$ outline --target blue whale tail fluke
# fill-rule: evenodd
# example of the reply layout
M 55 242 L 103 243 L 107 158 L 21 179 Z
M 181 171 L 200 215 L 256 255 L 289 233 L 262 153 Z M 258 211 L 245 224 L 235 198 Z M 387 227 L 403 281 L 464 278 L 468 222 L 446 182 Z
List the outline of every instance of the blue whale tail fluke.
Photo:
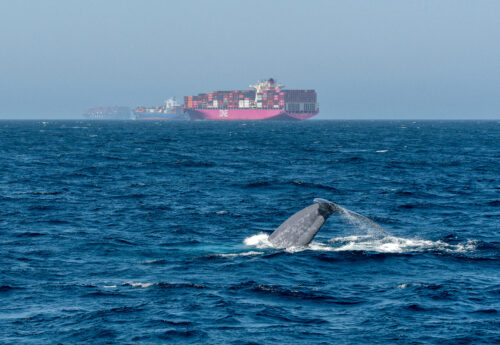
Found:
M 325 199 L 315 198 L 313 204 L 299 211 L 291 216 L 283 223 L 269 236 L 268 240 L 274 247 L 281 248 L 286 248 L 304 246 L 308 245 L 312 240 L 329 216 L 334 213 L 338 213 L 344 216 L 352 223 L 361 223 L 366 224 L 380 233 L 387 234 L 380 226 L 369 219 L 357 213 L 348 210 L 336 204 Z

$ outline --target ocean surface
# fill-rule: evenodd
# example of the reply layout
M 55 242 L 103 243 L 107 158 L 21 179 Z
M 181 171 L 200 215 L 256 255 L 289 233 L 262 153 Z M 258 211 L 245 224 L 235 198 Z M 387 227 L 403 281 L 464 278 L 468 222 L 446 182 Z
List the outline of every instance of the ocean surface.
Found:
M 113 344 L 203 343 L 218 344 L 500 344 L 500 121 L 334 121 L 214 123 L 210 122 L 0 121 L 0 344 Z M 274 249 L 267 240 L 268 235 L 291 215 L 312 203 L 314 198 L 326 198 L 379 224 L 386 233 L 339 215 L 332 215 L 307 248 Z

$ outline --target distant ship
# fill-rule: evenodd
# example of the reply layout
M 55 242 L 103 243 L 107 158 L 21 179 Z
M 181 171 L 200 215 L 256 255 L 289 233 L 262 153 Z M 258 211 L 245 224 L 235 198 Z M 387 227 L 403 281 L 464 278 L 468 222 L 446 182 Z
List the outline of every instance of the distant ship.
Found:
M 133 112 L 136 120 L 188 120 L 188 116 L 184 114 L 184 109 L 179 104 L 174 97 L 166 100 L 164 105 L 152 107 L 148 107 L 140 106 L 134 109 Z
M 102 107 L 97 107 L 91 108 L 83 112 L 83 116 L 88 119 L 93 120 L 128 120 L 133 119 L 130 108 L 123 106 L 104 106 Z
M 277 84 L 273 78 L 259 83 L 248 86 L 255 90 L 215 91 L 211 93 L 198 94 L 197 96 L 188 96 L 184 97 L 184 111 L 189 114 L 191 120 L 304 120 L 319 114 L 319 109 L 317 101 L 317 95 L 315 90 L 283 90 L 283 85 Z

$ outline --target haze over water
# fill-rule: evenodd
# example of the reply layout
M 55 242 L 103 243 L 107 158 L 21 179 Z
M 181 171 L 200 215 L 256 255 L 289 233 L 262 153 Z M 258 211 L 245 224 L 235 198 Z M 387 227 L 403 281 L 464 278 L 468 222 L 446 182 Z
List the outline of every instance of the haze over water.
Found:
M 500 182 L 498 174 L 500 127 L 498 121 L 481 122 L 343 121 L 266 122 L 177 122 L 1 121 L 0 126 L 0 288 L 0 342 L 4 344 L 103 343 L 322 344 L 491 344 L 500 342 L 500 260 Z M 329 199 L 380 224 L 387 235 L 348 218 L 331 216 L 308 248 L 274 249 L 266 241 L 268 235 L 293 213 L 312 203 L 315 197 Z
M 500 119 L 500 92 L 500 24 L 498 17 L 500 2 L 493 0 L 470 1 L 454 0 L 429 1 L 425 0 L 343 1 L 320 0 L 310 1 L 286 0 L 245 2 L 228 0 L 206 1 L 162 1 L 98 0 L 78 1 L 57 0 L 39 1 L 0 1 L 0 77 L 0 119 L 47 118 L 80 119 L 83 110 L 96 106 L 154 106 L 173 96 L 181 97 L 216 90 L 241 90 L 258 80 L 273 77 L 291 89 L 316 89 L 319 97 L 321 119 Z

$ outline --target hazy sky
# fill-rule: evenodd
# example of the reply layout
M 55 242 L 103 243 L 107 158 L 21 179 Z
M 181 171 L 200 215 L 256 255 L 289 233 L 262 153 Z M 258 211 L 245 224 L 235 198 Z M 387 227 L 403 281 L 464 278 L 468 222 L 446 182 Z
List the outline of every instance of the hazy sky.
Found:
M 320 118 L 452 119 L 500 119 L 500 1 L 420 0 L 373 1 L 291 0 L 246 1 L 228 0 L 192 1 L 143 0 L 139 1 L 111 0 L 48 0 L 42 1 L 0 0 L 0 118 L 78 118 L 85 108 L 100 105 L 157 105 L 170 96 L 178 97 L 216 90 L 246 89 L 251 82 L 273 76 L 290 88 L 317 89 L 320 106 Z

